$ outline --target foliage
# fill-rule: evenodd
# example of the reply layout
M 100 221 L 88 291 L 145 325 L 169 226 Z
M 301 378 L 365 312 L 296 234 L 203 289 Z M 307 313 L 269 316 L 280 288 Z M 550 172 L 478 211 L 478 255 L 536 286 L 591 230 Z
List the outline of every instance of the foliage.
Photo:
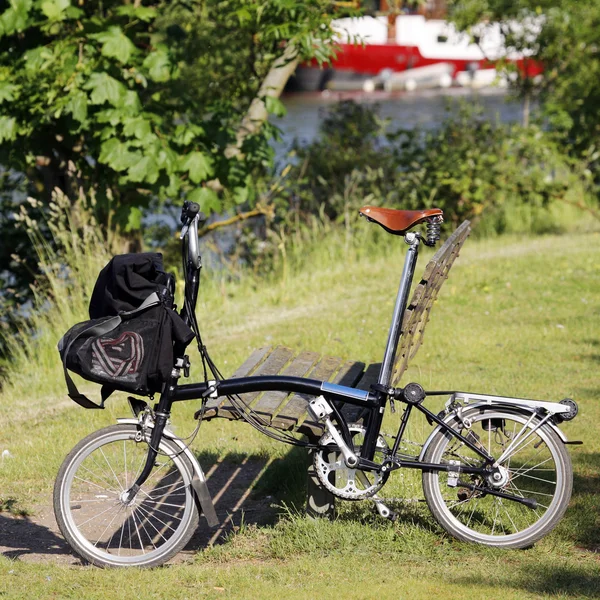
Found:
M 483 20 L 502 23 L 507 53 L 514 51 L 526 51 L 542 64 L 545 70 L 534 88 L 531 81 L 520 78 L 514 80 L 518 89 L 523 93 L 534 93 L 540 98 L 545 114 L 554 130 L 563 133 L 569 149 L 588 162 L 596 171 L 596 177 L 600 178 L 598 169 L 600 126 L 600 50 L 598 44 L 598 30 L 600 26 L 600 4 L 595 0 L 453 0 L 452 18 L 461 29 L 471 31 Z M 520 28 L 511 27 L 511 23 L 520 23 Z
M 0 165 L 26 173 L 32 183 L 49 193 L 57 186 L 67 193 L 81 185 L 96 187 L 105 209 L 115 208 L 118 221 L 130 229 L 139 227 L 140 207 L 147 204 L 149 197 L 176 198 L 182 193 L 199 202 L 207 212 L 223 207 L 214 192 L 200 184 L 214 177 L 233 191 L 232 199 L 247 198 L 247 193 L 234 192 L 251 186 L 250 175 L 269 158 L 267 140 L 270 130 L 250 141 L 241 159 L 227 160 L 223 150 L 234 140 L 235 126 L 248 106 L 282 43 L 294 43 L 304 55 L 326 57 L 323 42 L 332 34 L 327 26 L 327 5 L 318 0 L 256 3 L 248 1 L 191 0 L 140 2 L 131 3 L 119 0 L 73 4 L 70 0 L 14 0 L 0 17 Z M 67 173 L 69 162 L 76 164 L 73 177 Z
M 50 0 L 11 0 L 0 7 L 0 163 L 4 168 L 0 193 L 0 235 L 3 239 L 0 261 L 10 271 L 0 276 L 0 293 L 6 305 L 8 287 L 17 302 L 38 270 L 24 231 L 17 228 L 13 215 L 27 194 L 42 201 L 45 208 L 56 188 L 74 200 L 82 192 L 95 197 L 94 212 L 100 226 L 136 239 L 148 205 L 179 204 L 182 196 L 200 203 L 204 212 L 235 210 L 241 203 L 252 204 L 256 199 L 254 180 L 269 167 L 273 155 L 268 141 L 276 132 L 268 125 L 245 139 L 240 152 L 233 158 L 224 150 L 235 141 L 238 125 L 260 88 L 263 78 L 286 44 L 295 46 L 300 56 L 324 61 L 330 52 L 332 4 L 326 0 L 159 0 L 106 0 L 100 1 Z M 282 105 L 274 98 L 267 103 L 267 110 L 279 112 Z M 17 265 L 14 255 L 22 255 Z
M 478 220 L 485 218 L 487 231 L 499 233 L 512 230 L 546 231 L 555 227 L 547 208 L 556 200 L 583 200 L 587 183 L 585 168 L 562 152 L 554 137 L 536 126 L 503 125 L 484 119 L 478 110 L 467 105 L 449 106 L 447 117 L 439 130 L 404 129 L 388 132 L 370 108 L 344 101 L 324 119 L 319 138 L 310 144 L 296 149 L 298 161 L 287 180 L 285 194 L 291 195 L 293 211 L 281 211 L 281 221 L 299 218 L 306 221 L 306 214 L 318 214 L 321 205 L 324 214 L 334 219 L 347 219 L 349 210 L 354 211 L 365 203 L 407 209 L 417 209 L 435 206 L 444 209 L 446 219 L 456 224 L 464 219 Z M 529 214 L 524 227 L 511 223 L 506 214 L 520 206 L 528 206 Z

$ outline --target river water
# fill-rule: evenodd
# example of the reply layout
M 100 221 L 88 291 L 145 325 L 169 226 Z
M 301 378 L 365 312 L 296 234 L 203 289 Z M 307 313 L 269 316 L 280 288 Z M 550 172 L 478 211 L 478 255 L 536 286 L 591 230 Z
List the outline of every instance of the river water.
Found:
M 281 97 L 288 113 L 283 117 L 271 119 L 272 123 L 278 126 L 282 133 L 282 141 L 274 144 L 278 160 L 282 160 L 295 138 L 304 143 L 312 141 L 318 133 L 319 125 L 328 111 L 340 100 L 351 99 L 359 103 L 378 107 L 379 116 L 390 120 L 390 129 L 421 127 L 425 129 L 433 129 L 439 126 L 448 115 L 448 111 L 457 111 L 462 102 L 479 104 L 487 118 L 507 123 L 522 121 L 523 115 L 521 102 L 510 99 L 505 90 L 498 88 L 488 88 L 476 91 L 465 88 L 450 88 L 409 92 L 311 92 L 287 94 Z

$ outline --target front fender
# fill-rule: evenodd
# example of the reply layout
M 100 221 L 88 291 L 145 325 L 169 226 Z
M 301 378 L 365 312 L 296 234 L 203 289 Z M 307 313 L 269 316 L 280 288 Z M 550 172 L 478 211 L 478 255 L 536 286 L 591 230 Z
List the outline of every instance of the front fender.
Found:
M 170 430 L 165 428 L 163 435 L 175 443 L 189 462 L 194 471 L 192 485 L 196 494 L 203 513 L 209 526 L 212 527 L 218 526 L 219 522 L 207 484 L 205 475 L 201 466 L 188 446 Z M 136 426 L 141 426 L 137 418 L 120 418 L 116 420 L 123 424 L 130 424 Z M 146 426 L 153 428 L 154 424 L 149 421 Z
M 468 418 L 470 413 L 477 411 L 482 408 L 488 409 L 500 409 L 517 414 L 528 415 L 534 414 L 535 411 L 526 407 L 509 406 L 504 404 L 492 405 L 486 402 L 480 402 L 463 408 L 462 412 L 462 416 Z M 425 454 L 436 434 L 442 430 L 442 426 L 438 425 L 434 431 L 429 435 L 423 447 L 419 456 L 419 460 L 423 460 Z M 562 442 L 566 444 L 568 440 L 564 433 L 550 419 L 543 424 L 550 426 Z M 456 412 L 451 412 L 442 420 L 448 424 L 457 417 Z

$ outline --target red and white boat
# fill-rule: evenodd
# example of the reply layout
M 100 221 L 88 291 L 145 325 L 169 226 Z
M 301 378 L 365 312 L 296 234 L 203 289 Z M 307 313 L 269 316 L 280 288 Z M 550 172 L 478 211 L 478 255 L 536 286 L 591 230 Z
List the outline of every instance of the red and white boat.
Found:
M 469 36 L 456 30 L 452 23 L 439 19 L 427 19 L 422 15 L 400 15 L 396 17 L 381 16 L 340 19 L 333 22 L 337 35 L 339 50 L 335 58 L 324 69 L 313 63 L 301 66 L 296 75 L 298 86 L 303 89 L 325 89 L 334 81 L 360 81 L 367 77 L 376 77 L 382 82 L 395 73 L 413 70 L 417 73 L 419 69 L 433 65 L 445 64 L 453 82 L 467 79 L 465 75 L 472 80 L 481 75 L 483 81 L 490 81 L 490 70 L 494 68 L 495 61 L 504 58 L 515 62 L 523 76 L 534 77 L 542 72 L 542 66 L 532 58 L 505 48 L 499 24 L 481 24 L 477 29 L 477 43 L 473 42 Z M 540 24 L 532 19 L 531 23 L 512 25 L 520 35 L 536 37 Z

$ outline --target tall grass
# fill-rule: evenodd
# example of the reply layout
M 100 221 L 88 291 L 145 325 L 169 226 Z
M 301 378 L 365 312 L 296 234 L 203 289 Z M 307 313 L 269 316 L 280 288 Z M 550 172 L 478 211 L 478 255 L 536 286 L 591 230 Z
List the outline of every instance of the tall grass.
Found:
M 56 392 L 61 384 L 60 363 L 56 347 L 59 339 L 74 324 L 89 318 L 87 314 L 89 298 L 98 272 L 107 261 L 110 255 L 109 247 L 90 209 L 86 208 L 82 198 L 73 203 L 57 188 L 53 193 L 49 207 L 47 224 L 55 244 L 50 244 L 41 233 L 39 223 L 30 218 L 24 206 L 17 218 L 25 225 L 32 245 L 36 253 L 42 277 L 33 287 L 33 301 L 25 316 L 17 318 L 18 334 L 7 336 L 5 341 L 10 359 L 6 367 L 6 379 L 4 383 L 4 393 L 9 396 L 20 396 L 23 402 L 27 401 L 23 394 L 47 396 Z M 36 200 L 29 198 L 28 203 L 35 204 Z

